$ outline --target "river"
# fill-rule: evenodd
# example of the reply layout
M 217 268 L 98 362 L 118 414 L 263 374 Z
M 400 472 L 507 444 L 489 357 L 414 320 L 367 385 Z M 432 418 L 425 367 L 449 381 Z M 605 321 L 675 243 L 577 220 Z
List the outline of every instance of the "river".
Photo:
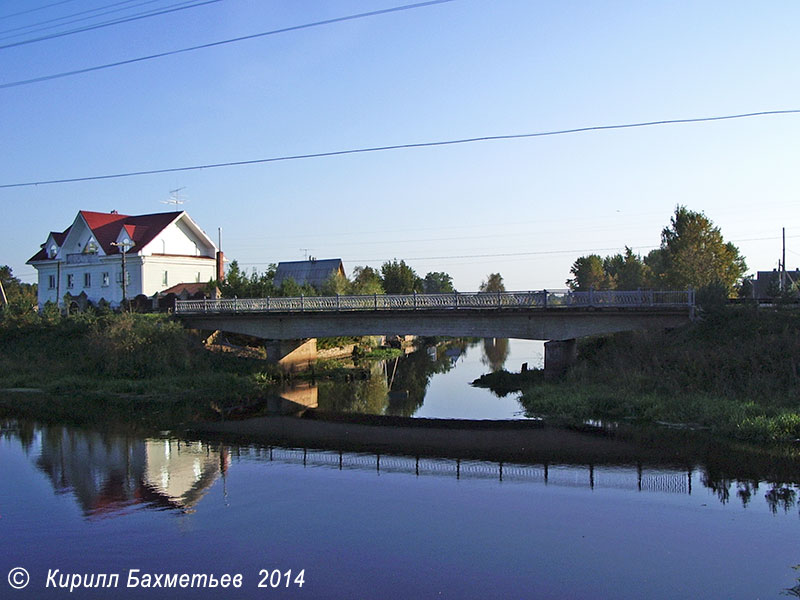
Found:
M 797 495 L 800 484 L 800 459 L 794 449 L 746 448 L 683 432 L 542 428 L 545 442 L 521 460 L 430 452 L 355 451 L 329 443 L 293 447 L 261 437 L 245 440 L 176 430 L 155 432 L 108 423 L 87 428 L 6 418 L 0 426 L 0 596 L 7 598 L 666 598 L 775 598 L 798 585 L 800 518 Z M 322 408 L 422 417 L 520 419 L 523 410 L 513 395 L 501 399 L 466 383 L 504 361 L 510 369 L 542 360 L 540 345 L 512 340 L 506 349 L 482 342 L 430 351 L 383 365 L 372 395 L 362 393 L 367 381 L 351 384 L 349 405 L 341 391 L 317 383 L 316 402 Z M 199 587 L 179 587 L 181 574 L 212 576 L 193 580 Z M 219 583 L 227 573 L 240 587 L 210 587 L 209 581 Z M 19 591 L 10 587 L 23 581 L 19 568 L 27 570 L 30 583 Z M 159 587 L 142 588 L 146 575 L 158 576 Z M 405 361 L 428 365 L 413 376 Z M 101 580 L 118 588 L 85 589 Z

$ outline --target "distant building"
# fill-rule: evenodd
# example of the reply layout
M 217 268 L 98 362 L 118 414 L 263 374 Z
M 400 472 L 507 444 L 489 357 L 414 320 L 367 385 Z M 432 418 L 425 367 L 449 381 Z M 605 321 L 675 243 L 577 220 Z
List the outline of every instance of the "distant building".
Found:
M 125 253 L 125 294 L 129 300 L 141 294 L 150 296 L 183 282 L 204 283 L 217 278 L 221 268 L 222 257 L 212 240 L 184 211 L 133 216 L 111 213 L 80 211 L 71 225 L 62 232 L 51 232 L 39 251 L 28 262 L 38 271 L 38 301 L 40 308 L 48 301 L 62 304 L 65 295 L 80 296 L 95 304 L 102 299 L 117 307 L 123 299 L 123 249 Z
M 309 258 L 308 260 L 302 261 L 279 262 L 274 279 L 274 285 L 279 286 L 287 279 L 291 278 L 301 286 L 307 284 L 320 289 L 331 276 L 337 274 L 345 275 L 343 264 L 341 259 L 329 259 L 319 260 L 315 258 Z
M 753 298 L 760 299 L 766 299 L 771 298 L 777 295 L 779 288 L 780 274 L 777 269 L 772 271 L 760 271 L 756 273 L 756 278 L 753 282 Z M 800 281 L 800 268 L 793 271 L 786 270 L 786 283 L 787 289 L 794 284 Z

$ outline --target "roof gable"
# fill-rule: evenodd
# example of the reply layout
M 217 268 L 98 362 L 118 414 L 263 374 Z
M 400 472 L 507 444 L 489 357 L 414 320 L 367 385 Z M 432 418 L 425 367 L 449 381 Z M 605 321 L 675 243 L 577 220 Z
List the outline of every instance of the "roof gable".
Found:
M 52 236 L 61 250 L 69 242 L 70 234 L 80 236 L 84 226 L 90 231 L 93 238 L 97 243 L 102 254 L 113 255 L 120 253 L 120 247 L 116 245 L 125 239 L 131 240 L 134 244 L 126 249 L 126 253 L 137 253 L 142 250 L 166 228 L 171 224 L 181 218 L 199 235 L 203 237 L 210 247 L 216 249 L 213 243 L 185 212 L 181 211 L 133 216 L 116 213 L 105 213 L 90 211 L 79 211 L 72 225 L 63 232 L 51 232 L 48 242 Z M 47 249 L 43 246 L 28 262 L 48 260 Z
M 127 253 L 139 252 L 160 232 L 183 214 L 183 211 L 135 216 L 124 215 L 112 213 L 99 213 L 81 210 L 80 214 L 92 231 L 106 254 L 120 254 L 119 247 L 111 245 L 119 242 L 120 235 L 124 229 L 125 235 L 135 244 L 128 249 Z

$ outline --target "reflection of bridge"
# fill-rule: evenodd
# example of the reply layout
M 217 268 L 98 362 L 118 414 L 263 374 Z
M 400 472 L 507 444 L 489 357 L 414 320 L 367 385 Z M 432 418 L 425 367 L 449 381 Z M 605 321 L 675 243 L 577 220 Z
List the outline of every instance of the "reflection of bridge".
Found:
M 295 340 L 324 337 L 394 334 L 430 336 L 505 338 L 546 340 L 545 369 L 556 371 L 569 364 L 575 357 L 575 338 L 638 329 L 674 327 L 689 321 L 694 311 L 694 291 L 600 291 L 578 292 L 541 290 L 526 292 L 430 294 L 203 300 L 176 301 L 175 312 L 190 327 L 208 330 L 218 330 L 274 340 Z
M 296 449 L 270 446 L 266 448 L 255 446 L 248 450 L 262 460 L 287 464 L 300 464 L 304 466 L 325 467 L 342 470 L 362 470 L 383 473 L 401 473 L 422 476 L 430 475 L 460 479 L 492 479 L 504 482 L 540 483 L 559 486 L 665 492 L 669 493 L 692 494 L 692 470 L 684 472 L 672 469 L 654 469 L 641 466 L 584 466 L 491 462 L 472 460 L 430 458 L 304 449 Z

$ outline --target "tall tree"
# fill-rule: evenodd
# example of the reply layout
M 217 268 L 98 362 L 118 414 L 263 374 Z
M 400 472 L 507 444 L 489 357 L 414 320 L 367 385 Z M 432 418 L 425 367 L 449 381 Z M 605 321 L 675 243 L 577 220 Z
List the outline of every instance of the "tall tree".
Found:
M 383 294 L 384 290 L 381 276 L 374 268 L 367 266 L 357 266 L 353 268 L 352 277 L 351 293 L 359 295 Z
M 606 257 L 603 261 L 604 270 L 611 283 L 611 288 L 619 290 L 635 290 L 648 286 L 648 276 L 649 270 L 647 266 L 639 255 L 634 254 L 631 248 L 626 246 L 624 253 L 619 253 L 615 255 Z
M 351 285 L 350 281 L 344 275 L 339 272 L 335 272 L 330 275 L 321 288 L 321 295 L 325 296 L 342 295 L 350 294 Z
M 746 264 L 737 247 L 730 243 L 725 242 L 719 229 L 701 212 L 690 211 L 685 206 L 678 206 L 669 226 L 664 228 L 661 235 L 661 250 L 663 254 L 663 280 L 666 286 L 678 289 L 690 287 L 700 288 L 714 284 L 721 284 L 729 295 L 746 271 Z
M 422 279 L 418 277 L 414 270 L 402 260 L 398 262 L 395 258 L 395 260 L 385 262 L 381 267 L 382 282 L 384 290 L 388 294 L 409 294 L 423 291 Z
M 455 291 L 453 286 L 452 277 L 448 274 L 444 272 L 428 272 L 423 281 L 423 286 L 425 293 L 450 293 Z
M 587 291 L 591 288 L 601 290 L 609 289 L 613 287 L 613 280 L 605 271 L 603 258 L 596 254 L 582 256 L 575 260 L 570 270 L 573 277 L 565 282 L 572 291 Z
M 485 281 L 482 282 L 479 288 L 479 291 L 484 292 L 505 292 L 506 290 L 501 273 L 490 273 Z

